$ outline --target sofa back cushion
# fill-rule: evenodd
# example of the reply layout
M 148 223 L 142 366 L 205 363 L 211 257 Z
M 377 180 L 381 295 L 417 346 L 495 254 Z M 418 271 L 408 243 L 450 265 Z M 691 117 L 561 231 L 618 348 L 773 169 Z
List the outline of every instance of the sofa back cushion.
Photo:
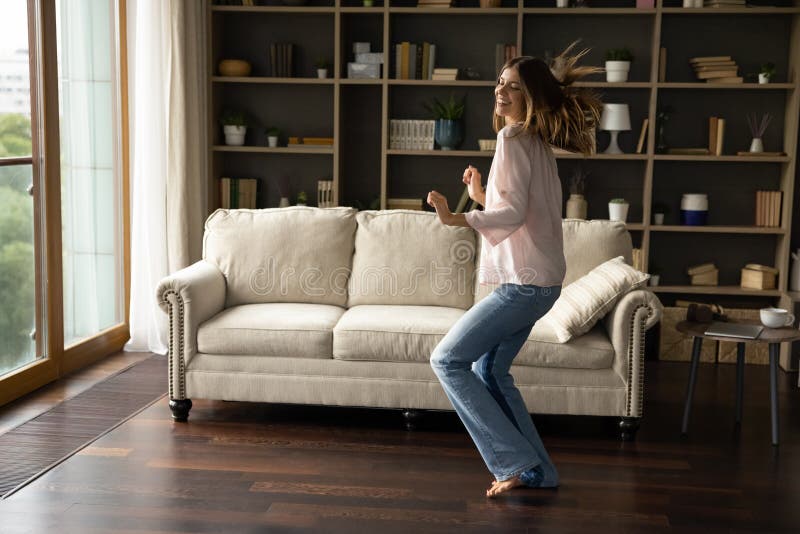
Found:
M 387 210 L 383 211 L 361 211 L 356 216 L 358 227 L 356 233 L 352 272 L 348 289 L 349 293 L 348 306 L 372 304 L 416 305 L 432 305 L 468 309 L 473 303 L 473 280 L 475 272 L 475 233 L 471 228 L 444 226 L 433 212 L 406 210 Z
M 563 287 L 582 277 L 599 265 L 613 258 L 622 256 L 628 265 L 632 265 L 632 239 L 624 223 L 618 221 L 565 219 L 562 224 L 564 243 L 564 250 L 567 267 Z
M 356 225 L 354 208 L 336 208 L 291 207 L 257 210 L 216 210 L 206 221 L 204 239 L 203 258 L 217 266 L 226 278 L 226 307 L 244 304 L 282 302 L 329 304 L 345 307 L 347 300 L 347 283 L 350 272 Z

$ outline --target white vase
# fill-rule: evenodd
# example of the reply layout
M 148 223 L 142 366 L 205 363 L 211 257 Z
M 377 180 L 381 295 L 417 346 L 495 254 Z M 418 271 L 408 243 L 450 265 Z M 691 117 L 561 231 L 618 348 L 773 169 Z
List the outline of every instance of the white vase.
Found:
M 323 79 L 327 78 L 327 68 L 318 68 L 317 71 L 318 78 Z
M 566 204 L 566 218 L 575 219 L 586 219 L 587 213 L 587 202 L 584 197 L 584 195 L 578 194 L 571 194 Z
M 247 128 L 246 126 L 225 125 L 223 128 L 226 145 L 233 146 L 240 146 L 244 145 L 245 136 Z
M 607 82 L 627 82 L 630 68 L 630 61 L 606 61 L 605 64 Z
M 609 219 L 613 221 L 619 221 L 626 222 L 629 207 L 629 203 L 613 203 L 609 202 Z
M 568 7 L 568 0 L 556 0 L 556 7 L 560 8 L 564 8 Z
M 764 150 L 763 146 L 763 142 L 761 138 L 753 138 L 749 149 L 750 152 L 763 152 Z
M 273 148 L 278 146 L 278 136 L 268 136 L 267 138 L 268 142 L 268 146 Z
M 657 225 L 663 225 L 664 221 L 664 218 L 665 214 L 663 213 L 654 213 L 653 217 L 654 219 L 654 224 Z
M 758 78 L 758 83 L 761 84 L 765 84 L 769 83 L 770 79 L 768 75 L 761 73 L 759 73 Z
M 279 206 L 280 208 L 284 208 L 289 206 L 290 204 L 289 198 L 287 197 L 280 197 Z

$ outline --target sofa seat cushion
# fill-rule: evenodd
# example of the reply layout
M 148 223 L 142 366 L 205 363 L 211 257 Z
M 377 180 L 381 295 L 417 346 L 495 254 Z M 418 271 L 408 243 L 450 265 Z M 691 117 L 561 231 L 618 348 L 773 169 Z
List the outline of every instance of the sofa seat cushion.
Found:
M 427 363 L 433 350 L 455 322 L 465 313 L 463 309 L 437 306 L 397 305 L 361 305 L 352 307 L 345 312 L 334 329 L 333 344 L 333 357 L 342 360 L 361 360 L 406 362 L 411 361 Z
M 573 369 L 604 369 L 611 368 L 615 353 L 613 346 L 602 324 L 598 324 L 588 332 L 565 343 L 559 342 L 555 333 L 550 326 L 542 321 L 538 321 L 535 325 L 522 349 L 514 361 L 516 366 L 550 367 Z
M 345 310 L 339 306 L 298 303 L 265 303 L 242 305 L 226 309 L 201 325 L 198 331 L 198 351 L 202 353 L 252 355 L 275 357 L 316 358 L 331 359 L 333 329 Z

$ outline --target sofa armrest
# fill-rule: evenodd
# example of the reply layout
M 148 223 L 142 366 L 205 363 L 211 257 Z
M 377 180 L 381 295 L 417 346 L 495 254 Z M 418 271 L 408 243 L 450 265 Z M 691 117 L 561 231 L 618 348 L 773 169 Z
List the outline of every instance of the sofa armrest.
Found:
M 226 287 L 225 279 L 221 271 L 211 263 L 201 260 L 162 279 L 157 288 L 156 297 L 160 307 L 169 316 L 168 351 L 169 375 L 169 391 L 170 399 L 185 399 L 185 367 L 188 362 L 197 352 L 197 334 L 199 325 L 223 310 L 225 305 Z
M 613 368 L 626 383 L 626 400 L 625 417 L 642 417 L 643 402 L 645 331 L 657 323 L 662 316 L 663 306 L 655 294 L 648 290 L 636 289 L 624 295 L 603 319 L 604 325 L 609 336 L 615 352 Z

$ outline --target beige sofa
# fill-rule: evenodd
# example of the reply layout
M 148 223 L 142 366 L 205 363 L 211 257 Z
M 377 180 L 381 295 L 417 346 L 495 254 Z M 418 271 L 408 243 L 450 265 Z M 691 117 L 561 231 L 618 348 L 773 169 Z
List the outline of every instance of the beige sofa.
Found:
M 476 284 L 479 235 L 470 228 L 441 226 L 434 213 L 398 210 L 358 212 L 349 208 L 296 207 L 260 210 L 217 210 L 206 220 L 202 260 L 161 280 L 156 298 L 169 318 L 169 397 L 174 420 L 186 422 L 193 398 L 404 409 L 409 422 L 424 409 L 447 410 L 452 409 L 429 364 L 429 355 L 453 323 L 492 288 Z M 657 298 L 648 290 L 636 289 L 625 294 L 610 312 L 586 334 L 561 344 L 544 322 L 537 323 L 511 370 L 531 413 L 619 416 L 623 439 L 633 439 L 642 413 L 644 332 L 659 320 L 662 308 Z M 621 255 L 631 262 L 631 239 L 622 222 L 565 220 L 563 226 L 567 264 L 565 286 L 605 261 Z

